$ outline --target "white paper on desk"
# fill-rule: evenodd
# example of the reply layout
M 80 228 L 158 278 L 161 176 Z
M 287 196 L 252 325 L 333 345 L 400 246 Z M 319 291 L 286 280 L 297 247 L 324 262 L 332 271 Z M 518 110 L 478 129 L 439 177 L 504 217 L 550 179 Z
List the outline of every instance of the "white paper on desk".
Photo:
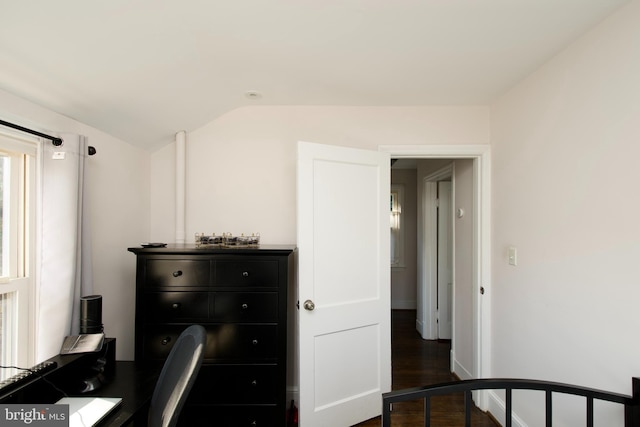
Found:
M 122 398 L 96 397 L 65 397 L 56 402 L 56 404 L 64 404 L 69 405 L 69 427 L 91 427 L 96 425 L 122 402 Z

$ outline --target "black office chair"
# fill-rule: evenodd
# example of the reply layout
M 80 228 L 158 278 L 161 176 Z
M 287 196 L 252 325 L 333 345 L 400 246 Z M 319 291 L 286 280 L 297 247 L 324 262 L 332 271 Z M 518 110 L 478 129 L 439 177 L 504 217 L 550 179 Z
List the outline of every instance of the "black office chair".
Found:
M 176 425 L 183 406 L 194 383 L 203 361 L 206 342 L 206 332 L 203 326 L 193 324 L 183 331 L 178 338 L 164 364 L 152 395 L 148 417 L 148 427 L 172 427 Z

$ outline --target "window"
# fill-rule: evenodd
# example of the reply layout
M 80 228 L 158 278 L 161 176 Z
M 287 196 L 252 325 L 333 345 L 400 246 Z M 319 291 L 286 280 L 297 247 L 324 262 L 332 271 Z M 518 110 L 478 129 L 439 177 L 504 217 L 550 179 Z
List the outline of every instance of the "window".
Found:
M 32 240 L 35 223 L 34 195 L 36 143 L 0 135 L 0 365 L 5 366 L 16 366 L 27 367 L 32 365 L 33 357 L 29 350 L 33 348 L 33 307 L 33 260 L 31 255 L 34 245 Z M 18 372 L 3 368 L 0 372 L 0 378 L 6 378 Z
M 391 267 L 404 267 L 404 229 L 402 225 L 402 206 L 404 194 L 404 186 L 397 184 L 391 184 L 390 211 L 391 241 L 390 255 L 391 253 Z

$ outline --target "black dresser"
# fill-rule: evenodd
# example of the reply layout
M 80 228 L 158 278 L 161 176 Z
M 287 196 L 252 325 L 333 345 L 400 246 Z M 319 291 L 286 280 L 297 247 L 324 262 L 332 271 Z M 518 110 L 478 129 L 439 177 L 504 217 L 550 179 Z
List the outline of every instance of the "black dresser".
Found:
M 135 360 L 139 363 L 162 365 L 179 334 L 190 324 L 201 324 L 207 329 L 207 344 L 204 363 L 181 416 L 180 425 L 192 427 L 214 425 L 229 427 L 282 427 L 286 425 L 286 409 L 287 311 L 295 301 L 288 301 L 288 290 L 294 278 L 294 259 L 295 247 L 262 245 L 256 248 L 198 248 L 194 245 L 170 245 L 164 248 L 129 248 L 137 257 L 135 336 Z

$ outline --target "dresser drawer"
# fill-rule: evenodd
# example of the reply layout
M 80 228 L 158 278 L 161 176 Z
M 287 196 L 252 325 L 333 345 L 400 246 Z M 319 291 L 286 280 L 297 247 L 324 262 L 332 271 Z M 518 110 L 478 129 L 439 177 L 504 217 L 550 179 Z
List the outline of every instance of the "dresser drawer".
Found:
M 210 282 L 210 262 L 207 260 L 195 260 L 181 259 L 177 260 L 167 259 L 149 259 L 146 263 L 146 275 L 145 286 L 150 287 L 194 286 L 207 286 Z
M 278 287 L 278 261 L 263 261 L 258 260 L 254 261 L 240 260 L 236 261 L 224 260 L 216 261 L 215 274 L 215 284 L 218 286 L 232 285 L 237 286 L 253 286 Z
M 212 316 L 217 321 L 242 322 L 276 322 L 278 318 L 278 295 L 274 292 L 219 292 L 214 295 L 213 313 Z
M 255 325 L 221 324 L 219 325 L 205 325 L 207 332 L 207 342 L 205 352 L 205 361 L 226 361 L 230 360 L 238 362 L 249 361 L 270 361 L 277 358 L 277 325 Z M 143 353 L 147 359 L 165 359 L 169 353 L 179 335 L 187 326 L 183 325 L 146 325 L 143 329 Z
M 209 403 L 213 401 L 222 404 L 238 403 L 243 404 L 273 404 L 278 403 L 278 388 L 279 374 L 277 365 L 204 365 L 201 369 L 189 397 L 189 403 Z
M 141 305 L 145 310 L 146 321 L 153 322 L 162 322 L 207 321 L 209 314 L 209 293 L 205 292 L 175 292 L 147 292 L 143 294 L 144 301 Z
M 187 404 L 184 408 L 179 419 L 178 426 L 183 427 L 209 427 L 213 426 L 230 427 L 281 427 L 286 425 L 286 411 L 282 409 L 282 406 L 270 405 L 259 405 L 254 406 L 248 405 L 191 405 Z

